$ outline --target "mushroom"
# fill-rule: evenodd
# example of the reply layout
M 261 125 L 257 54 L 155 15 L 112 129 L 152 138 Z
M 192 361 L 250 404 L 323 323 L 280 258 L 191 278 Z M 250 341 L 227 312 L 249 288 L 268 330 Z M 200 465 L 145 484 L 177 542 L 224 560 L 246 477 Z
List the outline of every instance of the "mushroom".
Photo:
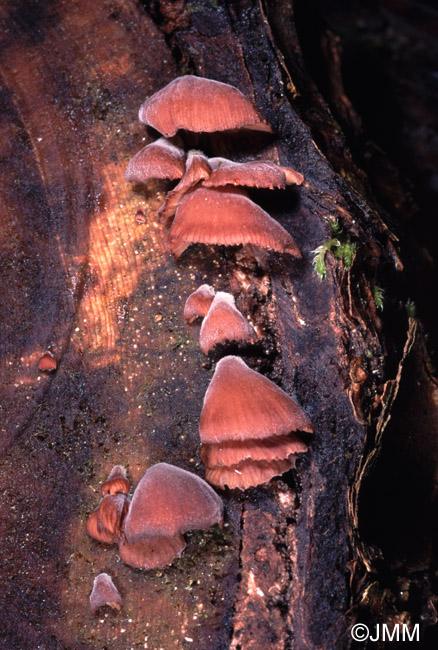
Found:
M 280 166 L 270 161 L 253 161 L 241 163 L 235 162 L 222 158 L 212 158 L 207 161 L 213 170 L 209 177 L 203 181 L 203 187 L 218 187 L 230 184 L 230 185 L 272 189 L 276 188 L 285 189 L 287 184 L 301 185 L 304 179 L 303 175 L 290 168 Z
M 209 354 L 218 344 L 227 342 L 248 343 L 254 343 L 257 338 L 257 334 L 247 320 L 235 306 L 235 299 L 231 294 L 224 292 L 217 292 L 213 300 L 206 316 L 203 321 L 200 332 L 200 348 L 204 354 Z
M 159 138 L 158 140 L 146 146 L 137 153 L 130 161 L 124 176 L 127 181 L 145 183 L 152 179 L 165 179 L 174 180 L 183 177 L 185 166 L 185 152 L 171 143 L 164 138 Z
M 116 495 L 107 494 L 101 501 L 99 505 L 90 515 L 86 523 L 86 530 L 89 535 L 100 542 L 111 544 L 117 542 L 121 537 L 121 532 L 123 521 L 128 511 L 130 500 L 123 494 L 114 494 Z
M 120 610 L 122 603 L 122 597 L 114 584 L 110 575 L 106 573 L 101 573 L 94 579 L 93 588 L 90 597 L 90 605 L 91 613 L 95 614 L 100 607 L 107 605 L 114 609 Z
M 57 367 L 57 362 L 56 360 L 50 351 L 46 351 L 40 359 L 38 365 L 38 370 L 45 373 L 50 374 L 56 371 Z
M 179 203 L 169 234 L 170 247 L 175 257 L 179 257 L 191 243 L 199 243 L 230 246 L 242 244 L 251 244 L 266 249 L 272 249 L 283 253 L 287 252 L 296 257 L 301 257 L 301 252 L 290 234 L 261 208 L 249 199 L 243 190 L 235 188 L 208 188 L 200 187 L 188 192 Z
M 184 320 L 190 324 L 199 318 L 204 318 L 206 315 L 214 298 L 215 294 L 214 288 L 204 283 L 187 298 L 184 309 Z
M 137 567 L 146 569 L 162 567 L 171 563 L 173 559 L 181 554 L 185 546 L 183 533 L 195 529 L 206 529 L 217 523 L 223 524 L 223 505 L 221 500 L 204 480 L 186 470 L 164 463 L 158 463 L 148 469 L 140 481 L 134 493 L 131 505 L 123 524 L 123 540 L 118 544 L 122 560 Z
M 177 208 L 183 196 L 193 187 L 201 181 L 208 179 L 212 170 L 206 157 L 203 153 L 192 149 L 187 156 L 185 172 L 180 182 L 176 185 L 174 189 L 168 192 L 164 203 L 159 210 L 159 214 L 164 220 L 174 215 Z
M 102 497 L 109 494 L 114 495 L 118 493 L 128 494 L 130 487 L 130 483 L 127 477 L 126 471 L 124 467 L 120 465 L 115 465 L 112 469 L 106 480 L 103 484 L 101 488 Z
M 263 483 L 295 466 L 295 454 L 305 452 L 308 446 L 294 432 L 313 432 L 313 426 L 308 417 L 290 396 L 275 384 L 259 373 L 249 368 L 240 357 L 227 356 L 219 362 L 206 393 L 200 419 L 199 429 L 202 446 L 201 456 L 206 468 L 206 478 L 211 484 L 222 488 L 226 485 L 242 489 Z
M 252 103 L 236 87 L 213 80 L 187 75 L 175 79 L 153 95 L 143 103 L 139 111 L 139 121 L 145 124 L 151 126 L 167 137 L 173 136 L 180 129 L 196 132 L 203 132 L 207 133 L 232 129 L 244 128 L 272 133 L 272 128 L 258 112 Z

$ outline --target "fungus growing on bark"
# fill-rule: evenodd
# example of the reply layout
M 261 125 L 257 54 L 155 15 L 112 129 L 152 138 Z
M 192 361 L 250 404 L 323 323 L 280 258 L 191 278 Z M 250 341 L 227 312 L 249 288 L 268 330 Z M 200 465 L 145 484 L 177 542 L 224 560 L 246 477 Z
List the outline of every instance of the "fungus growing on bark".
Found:
M 207 314 L 215 295 L 214 288 L 207 284 L 203 284 L 187 298 L 184 309 L 184 320 L 190 324 L 199 318 L 204 318 Z
M 305 452 L 308 447 L 294 432 L 313 432 L 313 426 L 308 417 L 290 396 L 275 384 L 262 375 L 250 369 L 239 357 L 229 356 L 222 359 L 218 364 L 205 396 L 199 427 L 202 445 L 201 457 L 206 467 L 206 478 L 211 484 L 222 488 L 226 485 L 243 489 L 269 481 L 273 476 L 281 474 L 295 465 L 295 454 Z
M 135 219 L 136 223 L 140 225 L 146 223 L 146 218 L 144 213 L 142 209 L 140 207 L 135 214 Z
M 301 185 L 304 179 L 303 175 L 290 168 L 280 166 L 270 161 L 253 161 L 241 163 L 235 162 L 222 158 L 210 158 L 208 162 L 213 171 L 203 183 L 203 187 L 218 187 L 227 185 L 242 186 L 275 189 L 273 188 L 285 189 L 287 184 Z
M 168 192 L 164 203 L 160 208 L 159 213 L 162 218 L 166 219 L 174 215 L 177 208 L 183 196 L 192 188 L 201 181 L 208 179 L 212 171 L 207 159 L 200 151 L 192 150 L 188 152 L 186 164 L 185 172 L 180 182 L 176 185 L 174 189 Z
M 104 496 L 99 505 L 90 515 L 86 523 L 86 530 L 89 535 L 100 542 L 111 544 L 117 542 L 121 537 L 121 532 L 124 519 L 128 511 L 130 503 L 129 499 L 123 494 L 117 494 L 113 495 L 109 494 Z
M 206 316 L 203 321 L 201 328 L 199 341 L 201 350 L 204 354 L 209 354 L 218 344 L 227 342 L 246 343 L 253 343 L 257 340 L 257 335 L 253 328 L 247 320 L 236 307 L 234 298 L 231 294 L 224 292 L 217 292 L 213 300 Z
M 159 138 L 158 140 L 146 146 L 137 153 L 130 161 L 124 176 L 127 181 L 145 183 L 152 179 L 163 179 L 174 180 L 183 177 L 185 166 L 185 155 L 184 151 L 166 140 L 165 138 Z
M 128 494 L 130 487 L 130 483 L 127 477 L 126 471 L 124 467 L 120 465 L 117 465 L 113 467 L 106 480 L 103 484 L 101 488 L 102 497 L 109 494 L 112 495 L 118 494 L 117 493 Z
M 159 463 L 148 469 L 140 481 L 134 493 L 131 505 L 123 525 L 123 541 L 119 544 L 122 560 L 137 567 L 146 569 L 162 567 L 171 563 L 173 559 L 181 554 L 185 546 L 183 533 L 195 529 L 206 529 L 217 523 L 221 525 L 223 521 L 223 505 L 221 500 L 204 480 L 186 470 L 164 463 Z
M 114 609 L 120 610 L 122 603 L 122 597 L 114 584 L 110 575 L 106 573 L 101 573 L 94 579 L 93 588 L 90 597 L 90 609 L 92 614 L 95 614 L 100 607 L 107 605 Z
M 173 136 L 180 129 L 196 132 L 211 132 L 242 128 L 268 132 L 272 132 L 272 128 L 259 113 L 251 102 L 236 87 L 216 81 L 190 75 L 186 75 L 175 79 L 153 95 L 143 103 L 139 111 L 139 121 L 145 124 L 151 126 L 167 137 Z
M 44 372 L 45 373 L 50 374 L 56 371 L 57 367 L 57 362 L 56 360 L 50 351 L 46 351 L 40 359 L 38 364 L 38 368 L 40 372 Z
M 244 191 L 236 188 L 208 188 L 200 187 L 189 192 L 180 200 L 169 234 L 170 247 L 176 258 L 192 243 L 199 243 L 232 246 L 242 244 L 252 244 L 264 249 L 270 249 L 284 253 L 286 252 L 296 257 L 301 257 L 301 252 L 290 234 L 261 208 L 249 199 Z

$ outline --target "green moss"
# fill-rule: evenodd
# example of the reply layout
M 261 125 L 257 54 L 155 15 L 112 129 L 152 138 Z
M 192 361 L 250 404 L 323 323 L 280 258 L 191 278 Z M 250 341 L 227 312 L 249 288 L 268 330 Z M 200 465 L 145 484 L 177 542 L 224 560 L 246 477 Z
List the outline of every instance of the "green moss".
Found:
M 385 295 L 384 289 L 380 287 L 377 285 L 375 285 L 373 290 L 373 294 L 377 310 L 383 311 L 384 305 L 384 293 Z
M 313 264 L 315 272 L 321 280 L 327 275 L 327 269 L 325 260 L 327 253 L 331 252 L 335 258 L 342 261 L 347 270 L 351 267 L 354 257 L 356 249 L 356 245 L 348 239 L 338 221 L 329 221 L 334 237 L 330 239 L 323 241 L 322 244 L 312 251 L 314 255 Z

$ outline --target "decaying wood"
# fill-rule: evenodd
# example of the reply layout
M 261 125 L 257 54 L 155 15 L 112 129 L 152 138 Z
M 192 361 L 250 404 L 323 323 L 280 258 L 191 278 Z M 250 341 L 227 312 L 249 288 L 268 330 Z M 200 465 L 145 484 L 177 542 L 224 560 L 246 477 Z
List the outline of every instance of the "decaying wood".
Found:
M 389 377 L 385 367 L 386 344 L 372 294 L 378 266 L 385 263 L 400 272 L 395 236 L 386 227 L 333 121 L 320 98 L 307 124 L 303 118 L 310 82 L 303 67 L 289 3 L 233 2 L 98 2 L 9 2 L 0 7 L 3 30 L 0 53 L 1 91 L 0 141 L 2 170 L 0 231 L 3 279 L 0 288 L 4 325 L 0 343 L 2 376 L 1 539 L 2 648 L 109 648 L 284 649 L 351 648 L 350 628 L 359 610 L 354 606 L 367 583 L 364 567 L 374 571 L 373 560 L 360 540 L 357 495 L 350 495 L 373 439 L 369 427 L 378 417 Z M 84 519 L 98 504 L 100 487 L 114 463 L 125 465 L 135 485 L 149 464 L 167 461 L 203 475 L 197 427 L 202 400 L 213 369 L 198 349 L 197 330 L 184 325 L 183 308 L 186 297 L 203 282 L 234 294 L 238 305 L 265 335 L 265 345 L 246 360 L 296 397 L 316 426 L 310 453 L 298 461 L 298 470 L 243 494 L 225 492 L 226 527 L 188 535 L 185 554 L 166 570 L 147 572 L 130 569 L 119 560 L 116 547 L 106 547 L 86 537 Z M 303 253 L 303 260 L 273 255 L 267 269 L 261 271 L 239 251 L 197 246 L 176 263 L 167 249 L 164 225 L 157 214 L 169 186 L 162 182 L 131 186 L 122 179 L 129 158 L 155 136 L 137 123 L 137 107 L 148 96 L 181 73 L 192 73 L 235 85 L 254 102 L 279 136 L 233 144 L 235 159 L 249 154 L 290 166 L 304 174 L 304 186 L 274 193 L 256 192 L 254 198 L 293 235 Z M 322 283 L 312 269 L 312 251 L 331 236 L 329 221 L 337 220 L 357 251 L 350 270 L 328 253 L 328 275 Z M 88 599 L 95 575 L 103 571 L 114 577 L 123 599 L 122 610 L 90 616 Z M 47 349 L 55 356 L 59 368 L 50 376 L 38 372 L 38 361 Z M 313 119 L 325 133 L 330 164 L 312 140 Z M 231 148 L 225 138 L 212 153 L 220 155 Z M 147 216 L 144 225 L 134 219 L 138 208 Z M 288 28 L 291 38 L 287 50 L 283 36 Z

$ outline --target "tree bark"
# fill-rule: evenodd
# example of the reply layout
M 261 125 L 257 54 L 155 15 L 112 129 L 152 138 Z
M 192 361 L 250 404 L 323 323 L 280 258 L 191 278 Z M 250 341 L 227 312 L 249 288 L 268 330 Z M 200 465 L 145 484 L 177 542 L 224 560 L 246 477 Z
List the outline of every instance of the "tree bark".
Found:
M 0 345 L 2 376 L 1 536 L 3 649 L 154 648 L 335 650 L 354 647 L 349 630 L 356 620 L 378 621 L 376 601 L 397 620 L 413 624 L 431 604 L 423 573 L 416 583 L 421 593 L 415 613 L 369 592 L 382 558 L 372 531 L 361 523 L 361 489 L 364 484 L 364 512 L 371 508 L 374 498 L 367 482 L 378 459 L 406 364 L 428 365 L 419 326 L 406 317 L 403 305 L 393 309 L 397 338 L 389 344 L 373 294 L 383 267 L 396 286 L 403 267 L 397 252 L 397 238 L 385 224 L 363 172 L 355 164 L 344 137 L 305 69 L 290 2 L 235 1 L 168 2 L 31 0 L 0 5 L 3 34 L 0 51 L 2 204 L 1 230 L 3 279 L 0 290 L 4 322 Z M 213 367 L 199 351 L 196 330 L 186 328 L 181 315 L 186 297 L 202 282 L 233 293 L 242 309 L 266 333 L 265 348 L 245 360 L 292 394 L 312 419 L 316 430 L 309 450 L 293 472 L 244 493 L 225 491 L 226 527 L 188 534 L 185 554 L 165 570 L 143 572 L 123 565 L 115 547 L 105 547 L 87 537 L 84 526 L 87 515 L 98 505 L 100 485 L 114 464 L 125 464 L 135 485 L 149 465 L 164 460 L 204 476 L 199 454 L 198 419 Z M 160 182 L 131 186 L 122 179 L 129 157 L 156 136 L 136 122 L 141 101 L 180 74 L 194 74 L 232 84 L 250 97 L 275 130 L 275 138 L 222 144 L 237 159 L 250 156 L 278 161 L 302 172 L 306 183 L 298 190 L 256 194 L 255 199 L 293 235 L 303 253 L 303 260 L 273 255 L 263 271 L 235 250 L 197 246 L 175 263 L 166 246 L 166 229 L 156 216 L 168 185 Z M 95 574 L 109 572 L 123 597 L 122 611 L 90 616 L 88 600 Z M 330 222 L 342 227 L 342 241 L 356 245 L 351 267 L 327 252 L 327 276 L 321 281 L 313 270 L 312 251 L 333 236 Z M 57 358 L 58 370 L 51 376 L 38 373 L 38 360 L 47 349 Z M 425 531 L 421 568 L 425 572 L 431 560 L 430 531 Z M 354 111 L 338 86 L 345 114 L 354 121 Z M 430 418 L 435 394 L 425 373 Z M 422 453 L 436 459 L 434 435 Z M 139 206 L 147 216 L 146 224 L 136 224 L 134 216 Z

